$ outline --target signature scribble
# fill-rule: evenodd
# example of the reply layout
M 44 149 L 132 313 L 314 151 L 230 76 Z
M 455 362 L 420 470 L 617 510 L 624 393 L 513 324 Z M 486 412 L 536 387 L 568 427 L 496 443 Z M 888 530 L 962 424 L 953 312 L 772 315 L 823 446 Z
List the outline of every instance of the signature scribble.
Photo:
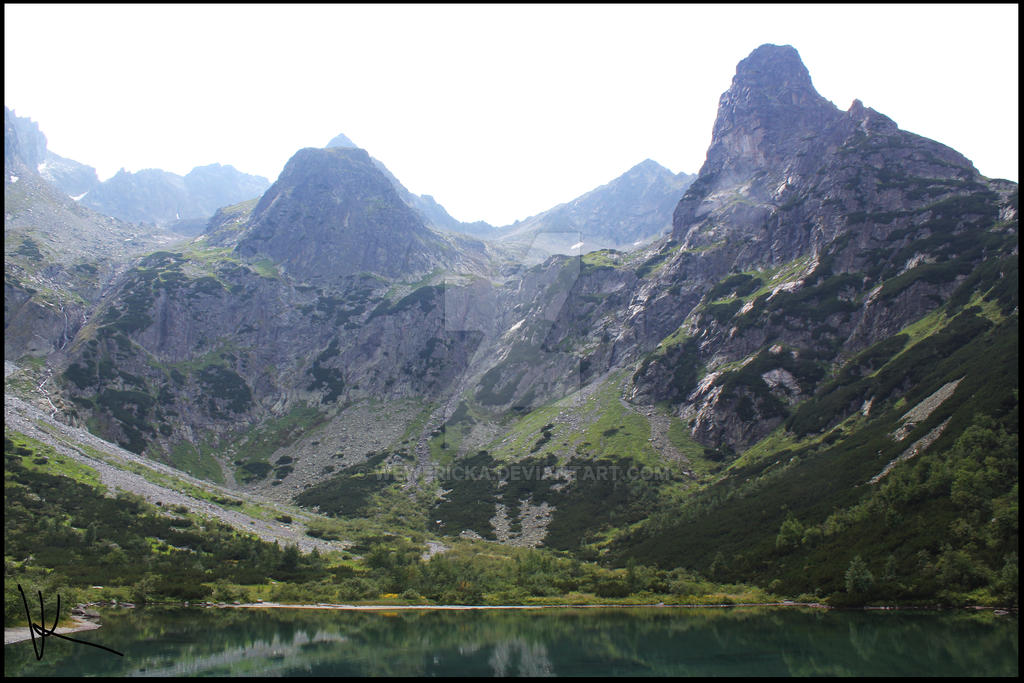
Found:
M 102 645 L 72 638 L 55 632 L 59 618 L 60 612 L 61 596 L 57 595 L 57 614 L 54 619 L 53 625 L 49 630 L 45 626 L 45 615 L 43 599 L 41 591 L 37 591 L 40 605 L 40 624 L 32 622 L 29 608 L 26 596 L 20 584 L 17 585 L 23 601 L 30 630 L 33 647 L 37 661 L 42 659 L 45 651 L 45 639 L 51 636 L 101 649 L 123 657 L 123 653 Z M 40 637 L 40 642 L 38 648 L 36 642 L 37 633 Z

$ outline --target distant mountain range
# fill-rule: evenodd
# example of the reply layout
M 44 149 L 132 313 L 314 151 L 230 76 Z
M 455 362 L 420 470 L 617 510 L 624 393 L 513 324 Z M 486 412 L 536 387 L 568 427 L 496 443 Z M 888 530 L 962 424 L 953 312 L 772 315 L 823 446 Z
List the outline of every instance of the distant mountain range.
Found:
M 456 220 L 430 195 L 414 195 L 378 160 L 372 159 L 379 170 L 391 180 L 403 202 L 418 212 L 427 225 L 437 230 L 466 234 L 481 239 L 502 243 L 528 261 L 537 262 L 553 254 L 578 254 L 601 249 L 631 250 L 671 230 L 672 211 L 695 176 L 683 173 L 675 174 L 649 159 L 642 162 L 614 180 L 579 197 L 542 213 L 503 227 L 496 227 L 482 221 L 467 223 Z M 340 133 L 326 147 L 357 148 L 354 142 Z
M 218 208 L 256 197 L 263 193 L 270 184 L 265 178 L 242 173 L 230 166 L 215 164 L 195 168 L 184 177 L 158 169 L 147 169 L 132 174 L 122 169 L 116 175 L 101 183 L 94 168 L 60 156 L 48 150 L 46 138 L 36 123 L 27 118 L 18 117 L 5 108 L 5 118 L 9 117 L 15 130 L 24 163 L 33 168 L 44 178 L 77 201 L 101 213 L 129 222 L 172 227 L 181 234 L 198 234 Z

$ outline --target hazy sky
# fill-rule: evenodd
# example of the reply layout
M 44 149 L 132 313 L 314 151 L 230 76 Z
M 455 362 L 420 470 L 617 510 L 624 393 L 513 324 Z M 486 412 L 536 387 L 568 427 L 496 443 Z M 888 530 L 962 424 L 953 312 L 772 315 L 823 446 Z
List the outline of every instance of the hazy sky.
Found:
M 198 5 L 4 5 L 5 10 L 5 105 L 39 123 L 53 152 L 96 167 L 102 180 L 120 169 L 163 168 L 183 175 L 195 166 L 218 162 L 274 180 L 290 156 L 301 147 L 321 147 L 340 132 L 383 162 L 413 193 L 433 195 L 456 219 L 506 224 L 547 209 L 605 183 L 648 157 L 677 172 L 697 173 L 705 158 L 719 97 L 729 86 L 737 63 L 762 43 L 789 44 L 798 49 L 818 91 L 845 111 L 855 97 L 894 120 L 902 128 L 937 140 L 962 152 L 985 176 L 1018 179 L 1018 9 L 1016 5 L 340 5 L 336 6 Z

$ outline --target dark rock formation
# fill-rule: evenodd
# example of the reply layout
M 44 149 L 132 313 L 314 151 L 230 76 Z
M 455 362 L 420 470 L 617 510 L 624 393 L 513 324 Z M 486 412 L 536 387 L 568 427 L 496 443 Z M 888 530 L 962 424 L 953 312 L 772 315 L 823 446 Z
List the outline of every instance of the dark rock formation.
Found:
M 237 247 L 242 255 L 264 255 L 278 263 L 294 277 L 315 282 L 327 282 L 362 272 L 394 277 L 426 273 L 441 265 L 454 263 L 458 258 L 450 245 L 424 226 L 419 216 L 400 199 L 393 184 L 379 170 L 364 150 L 338 147 L 326 149 L 302 149 L 292 157 L 278 179 L 263 196 L 255 208 L 246 234 Z

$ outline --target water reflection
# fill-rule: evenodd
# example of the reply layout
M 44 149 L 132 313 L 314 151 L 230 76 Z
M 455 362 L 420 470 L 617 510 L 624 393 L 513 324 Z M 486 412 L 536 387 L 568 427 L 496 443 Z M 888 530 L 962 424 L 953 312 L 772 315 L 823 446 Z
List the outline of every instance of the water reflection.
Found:
M 48 642 L 44 660 L 36 662 L 30 642 L 5 647 L 5 675 L 62 676 L 102 675 L 167 676 L 261 675 L 266 676 L 625 676 L 648 675 L 698 676 L 833 675 L 1018 675 L 1018 618 L 987 613 L 845 612 L 792 608 L 672 609 L 561 609 L 518 611 L 403 611 L 371 612 L 267 609 L 152 609 L 103 612 L 103 628 L 78 636 L 125 651 L 124 658 L 63 641 Z

